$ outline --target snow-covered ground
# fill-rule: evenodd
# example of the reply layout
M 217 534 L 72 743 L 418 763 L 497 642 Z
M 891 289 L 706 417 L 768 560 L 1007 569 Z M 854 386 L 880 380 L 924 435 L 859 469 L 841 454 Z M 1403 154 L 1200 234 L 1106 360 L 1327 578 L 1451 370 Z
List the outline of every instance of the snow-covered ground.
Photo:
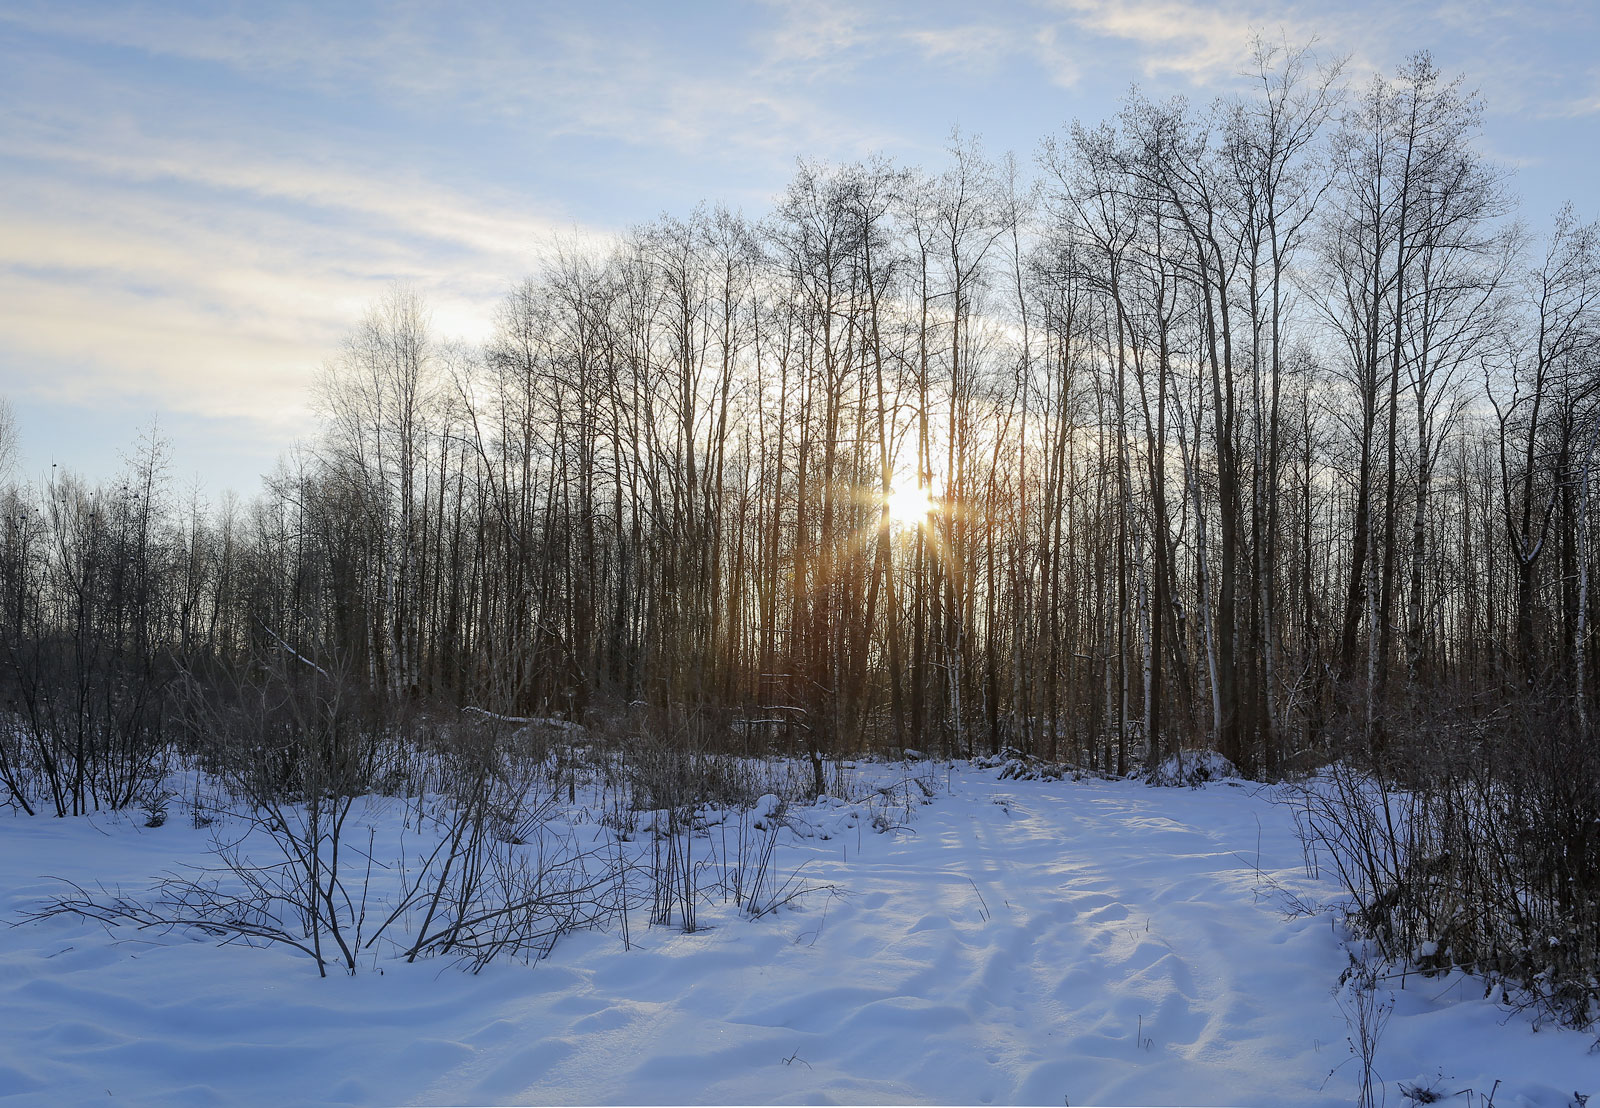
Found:
M 252 949 L 194 935 L 115 937 L 98 923 L 59 917 L 0 930 L 0 1097 L 7 1103 L 742 1103 L 1351 1104 L 1361 1075 L 1334 990 L 1347 960 L 1331 915 L 1286 918 L 1282 890 L 1325 902 L 1338 892 L 1306 877 L 1290 814 L 1266 789 L 1226 781 L 1195 789 L 1153 789 L 1135 782 L 998 780 L 994 769 L 938 769 L 939 794 L 905 829 L 875 834 L 857 806 L 795 814 L 828 838 L 783 833 L 773 871 L 836 887 L 753 922 L 721 902 L 702 906 L 698 933 L 646 927 L 641 907 L 626 952 L 616 932 L 576 934 L 535 965 L 495 963 L 473 977 L 441 959 L 412 964 L 370 956 L 360 974 L 319 979 L 310 960 L 285 948 Z M 1488 1003 L 1472 979 L 1411 977 L 1380 988 L 1395 1009 L 1377 1047 L 1389 1104 L 1408 1104 L 1399 1087 L 1419 1082 L 1465 1106 L 1569 1106 L 1575 1093 L 1600 1092 L 1600 1058 L 1587 1053 L 1593 1037 L 1531 1024 Z M 210 864 L 211 834 L 176 814 L 164 827 L 145 829 L 138 814 L 75 819 L 0 817 L 0 915 L 12 920 L 58 891 L 58 877 L 136 893 L 181 863 Z M 376 801 L 363 815 L 382 825 L 401 801 Z

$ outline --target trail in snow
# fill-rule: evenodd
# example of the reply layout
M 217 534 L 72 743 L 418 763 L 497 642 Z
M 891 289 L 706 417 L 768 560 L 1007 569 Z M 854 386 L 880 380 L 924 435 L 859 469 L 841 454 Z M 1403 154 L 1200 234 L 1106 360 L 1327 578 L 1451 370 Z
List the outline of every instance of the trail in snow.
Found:
M 472 978 L 441 962 L 319 981 L 303 957 L 168 938 L 149 944 L 113 944 L 99 927 L 60 919 L 0 933 L 0 1091 L 35 1101 L 178 1103 L 641 1103 L 802 1102 L 1350 1104 L 1358 1077 L 1332 991 L 1345 961 L 1328 916 L 1286 919 L 1272 882 L 1326 898 L 1304 875 L 1288 812 L 1251 786 L 1156 791 L 1130 782 L 1003 782 L 961 768 L 907 831 L 882 836 L 859 830 L 785 845 L 774 864 L 840 890 L 753 923 L 720 906 L 703 908 L 700 933 L 636 927 L 637 948 L 624 952 L 616 935 L 576 935 L 538 966 L 500 965 Z M 1397 1104 L 1396 1082 L 1422 1079 L 1447 1094 L 1499 1086 L 1496 1105 L 1562 1105 L 1600 1085 L 1600 1061 L 1584 1054 L 1589 1038 L 1564 1031 L 1534 1034 L 1520 1016 L 1508 1020 L 1460 978 L 1409 980 L 1380 1049 L 1379 1067 Z M 103 819 L 104 836 L 84 822 L 12 819 L 0 824 L 7 916 L 50 889 L 34 875 L 70 866 L 80 880 L 92 869 L 129 887 L 203 848 L 204 834 Z
M 1329 993 L 1343 962 L 1324 920 L 1290 921 L 1261 899 L 1253 860 L 1238 855 L 1243 830 L 1256 837 L 1253 815 L 1230 812 L 1244 797 L 1220 794 L 1206 808 L 1207 829 L 1179 824 L 1161 813 L 1162 806 L 1191 796 L 1118 785 L 964 782 L 959 793 L 925 809 L 910 834 L 876 844 L 859 863 L 823 855 L 810 865 L 814 879 L 847 887 L 849 899 L 811 910 L 753 937 L 747 928 L 657 940 L 640 960 L 573 958 L 574 979 L 561 1003 L 600 1005 L 575 1034 L 549 1039 L 562 1056 L 525 1087 L 443 1083 L 432 1091 L 447 1100 L 459 1089 L 467 1099 L 714 1100 L 954 1101 L 976 1103 L 1303 1103 L 1346 1054 L 1342 1025 Z M 1310 1019 L 1284 1012 L 1298 1002 L 1316 1010 Z M 1327 1101 L 1343 1103 L 1349 1091 L 1334 1082 Z

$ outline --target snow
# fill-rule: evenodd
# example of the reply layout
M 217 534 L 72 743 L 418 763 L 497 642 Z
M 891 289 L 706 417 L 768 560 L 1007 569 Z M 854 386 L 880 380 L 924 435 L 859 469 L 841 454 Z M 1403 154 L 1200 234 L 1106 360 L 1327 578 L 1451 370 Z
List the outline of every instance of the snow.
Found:
M 720 900 L 701 906 L 699 932 L 647 927 L 640 906 L 626 951 L 617 932 L 567 936 L 543 962 L 494 964 L 473 976 L 443 958 L 409 965 L 383 953 L 365 957 L 359 974 L 319 979 L 310 960 L 283 947 L 253 949 L 192 933 L 125 935 L 71 916 L 0 929 L 0 1095 L 12 1103 L 989 1103 L 1350 1104 L 1360 1073 L 1335 993 L 1349 940 L 1333 914 L 1287 915 L 1290 900 L 1330 902 L 1340 891 L 1306 876 L 1290 813 L 1268 789 L 1229 779 L 1190 789 L 1156 789 L 1133 781 L 998 779 L 994 768 L 862 765 L 852 794 L 800 808 L 763 795 L 752 814 L 782 822 L 773 878 L 827 887 L 753 921 Z M 1380 981 L 1395 1009 L 1379 1043 L 1376 1068 L 1397 1105 L 1402 1084 L 1505 1107 L 1563 1108 L 1600 1085 L 1591 1036 L 1533 1025 L 1483 999 L 1482 984 L 1459 974 Z M 212 865 L 211 838 L 177 804 L 163 827 L 144 828 L 142 813 L 74 819 L 0 817 L 0 915 L 11 921 L 60 891 L 60 878 L 130 894 L 186 863 Z M 406 803 L 374 797 L 361 808 L 361 822 L 394 831 Z M 712 808 L 695 821 L 721 835 L 740 822 Z M 609 835 L 602 825 L 573 813 L 574 834 Z M 939 786 L 930 803 L 909 781 L 913 771 Z
M 505 715 L 474 706 L 465 706 L 460 710 L 483 718 L 508 723 L 520 724 L 549 731 L 556 731 L 565 733 L 579 739 L 586 733 L 586 729 L 580 724 L 567 720 L 551 717 L 526 717 Z
M 1160 764 L 1150 776 L 1151 784 L 1167 786 L 1198 786 L 1208 782 L 1240 777 L 1239 771 L 1229 760 L 1219 753 L 1212 751 L 1180 752 L 1169 757 Z

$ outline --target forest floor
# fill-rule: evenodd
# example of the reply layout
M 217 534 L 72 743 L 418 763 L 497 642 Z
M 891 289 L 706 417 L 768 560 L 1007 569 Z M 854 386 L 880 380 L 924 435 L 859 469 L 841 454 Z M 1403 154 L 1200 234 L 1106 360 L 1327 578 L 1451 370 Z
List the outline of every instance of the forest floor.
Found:
M 732 904 L 705 904 L 697 933 L 646 925 L 640 908 L 627 951 L 616 931 L 568 936 L 545 961 L 491 965 L 474 977 L 444 959 L 411 964 L 375 956 L 359 975 L 318 978 L 310 960 L 284 947 L 253 949 L 190 933 L 126 937 L 72 916 L 0 928 L 0 1103 L 196 1104 L 587 1103 L 1352 1104 L 1362 1078 L 1339 981 L 1349 939 L 1333 913 L 1293 915 L 1292 902 L 1332 902 L 1340 890 L 1307 874 L 1290 809 L 1269 788 L 1230 781 L 1166 790 L 1126 781 L 1018 781 L 963 764 L 937 769 L 937 796 L 905 827 L 876 834 L 840 803 L 790 814 L 801 834 L 782 832 L 773 871 L 828 887 L 757 921 L 741 917 Z M 1453 1104 L 1566 1108 L 1600 1087 L 1592 1036 L 1534 1024 L 1487 1001 L 1474 978 L 1409 976 L 1381 981 L 1377 995 L 1393 1012 L 1378 1041 L 1376 1067 L 1388 1104 L 1410 1104 L 1401 1087 L 1430 1089 Z M 59 878 L 133 892 L 181 864 L 209 865 L 212 834 L 179 817 L 153 830 L 136 814 L 70 819 L 0 817 L 0 917 L 11 921 L 59 890 Z M 364 815 L 380 828 L 403 802 L 374 800 Z

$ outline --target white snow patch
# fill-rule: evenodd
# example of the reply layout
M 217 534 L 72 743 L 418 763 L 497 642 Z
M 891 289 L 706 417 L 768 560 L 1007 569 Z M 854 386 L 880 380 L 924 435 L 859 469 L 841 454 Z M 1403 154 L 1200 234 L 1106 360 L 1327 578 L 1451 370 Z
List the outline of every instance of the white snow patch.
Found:
M 367 952 L 358 976 L 319 980 L 309 960 L 282 948 L 250 949 L 189 933 L 131 933 L 65 917 L 0 930 L 0 1093 L 28 1103 L 753 1103 L 804 1102 L 1350 1104 L 1358 1078 L 1333 990 L 1347 959 L 1328 916 L 1287 918 L 1276 888 L 1324 901 L 1339 891 L 1307 878 L 1290 813 L 1266 788 L 1152 790 L 1130 781 L 1002 781 L 972 768 L 949 770 L 949 789 L 927 805 L 902 764 L 878 767 L 863 797 L 788 808 L 771 863 L 773 878 L 833 886 L 753 922 L 722 901 L 702 904 L 698 933 L 646 926 L 647 904 L 635 914 L 630 952 L 615 932 L 572 935 L 535 965 L 495 963 L 474 977 L 439 961 L 406 965 L 384 950 Z M 1482 983 L 1458 973 L 1393 983 L 1394 1012 L 1377 1052 L 1392 1104 L 1408 1078 L 1477 1104 L 1494 1090 L 1499 1108 L 1563 1108 L 1600 1085 L 1588 1035 L 1531 1026 L 1483 999 Z M 59 877 L 133 893 L 181 863 L 209 864 L 209 834 L 176 809 L 162 828 L 144 829 L 140 813 L 66 820 L 0 816 L 0 916 L 12 920 L 59 889 Z M 374 798 L 360 816 L 381 834 L 396 832 L 406 802 Z M 585 834 L 602 834 L 591 813 L 568 821 Z M 767 795 L 754 812 L 780 819 L 776 795 Z
M 1216 751 L 1185 751 L 1169 756 L 1148 776 L 1151 784 L 1163 786 L 1186 786 L 1195 787 L 1208 782 L 1240 778 L 1240 773 L 1231 761 Z

